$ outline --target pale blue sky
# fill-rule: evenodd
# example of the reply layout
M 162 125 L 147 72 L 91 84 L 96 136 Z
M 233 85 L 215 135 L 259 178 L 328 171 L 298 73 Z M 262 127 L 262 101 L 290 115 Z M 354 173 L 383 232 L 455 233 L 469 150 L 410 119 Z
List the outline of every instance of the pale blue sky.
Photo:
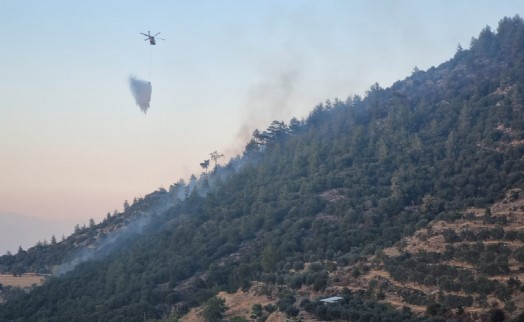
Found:
M 265 128 L 274 119 L 288 121 L 292 116 L 303 117 L 319 102 L 364 93 L 375 81 L 384 87 L 409 75 L 416 65 L 423 70 L 451 59 L 459 42 L 467 49 L 471 38 L 488 24 L 495 30 L 499 20 L 505 16 L 523 15 L 524 1 L 442 0 L 436 1 L 268 1 L 153 1 L 47 1 L 0 0 L 0 27 L 3 37 L 0 54 L 0 211 L 50 218 L 78 218 L 78 222 L 86 222 L 91 217 L 99 221 L 109 210 L 120 209 L 124 200 L 142 196 L 162 186 L 166 188 L 179 179 L 201 171 L 199 163 L 215 150 L 230 154 L 240 151 L 246 142 L 246 134 L 257 128 Z M 135 104 L 128 88 L 127 79 L 130 73 L 148 80 L 150 54 L 152 58 L 151 78 L 153 89 L 150 111 L 144 116 Z M 151 48 L 139 32 L 160 32 L 166 40 Z

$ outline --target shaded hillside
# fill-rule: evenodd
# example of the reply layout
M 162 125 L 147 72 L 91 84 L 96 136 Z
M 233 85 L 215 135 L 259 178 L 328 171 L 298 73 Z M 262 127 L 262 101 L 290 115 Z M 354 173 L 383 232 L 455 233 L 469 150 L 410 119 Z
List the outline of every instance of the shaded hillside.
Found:
M 0 319 L 54 321 L 134 321 L 169 318 L 186 314 L 190 308 L 206 302 L 220 291 L 248 290 L 256 282 L 266 285 L 265 294 L 277 299 L 275 309 L 291 317 L 306 311 L 320 319 L 364 319 L 370 317 L 409 321 L 426 319 L 410 309 L 397 311 L 380 300 L 369 285 L 361 288 L 339 290 L 344 300 L 329 315 L 314 299 L 327 293 L 339 281 L 330 279 L 332 272 L 343 271 L 355 278 L 367 272 L 363 262 L 426 226 L 437 218 L 450 218 L 470 207 L 485 208 L 502 199 L 510 189 L 524 189 L 524 21 L 517 17 L 502 19 L 496 32 L 484 29 L 467 50 L 459 49 L 452 60 L 426 71 L 415 70 L 411 76 L 385 89 L 375 83 L 364 98 L 356 96 L 343 101 L 337 99 L 317 105 L 305 120 L 292 119 L 289 124 L 275 120 L 265 131 L 256 131 L 242 156 L 188 184 L 180 183 L 151 195 L 152 204 L 140 202 L 123 213 L 73 235 L 71 241 L 87 235 L 85 244 L 74 242 L 75 247 L 86 246 L 89 257 L 59 277 L 52 277 L 29 294 L 18 294 L 9 298 L 0 311 Z M 141 228 L 119 238 L 118 247 L 104 248 L 97 244 L 100 233 L 123 232 L 134 225 Z M 54 263 L 64 263 L 73 252 L 71 247 L 57 252 L 65 243 L 45 248 L 58 256 Z M 19 254 L 7 258 L 10 266 L 26 265 Z M 440 308 L 435 314 L 449 319 L 456 313 Z M 42 251 L 34 250 L 34 258 L 43 257 L 41 263 L 52 263 Z M 440 307 L 450 307 L 447 297 L 435 297 Z M 510 299 L 520 308 L 519 298 L 512 288 Z M 513 273 L 508 263 L 509 271 L 501 271 L 496 264 L 497 274 Z M 395 272 L 384 259 L 392 277 Z M 404 259 L 390 256 L 389 261 Z

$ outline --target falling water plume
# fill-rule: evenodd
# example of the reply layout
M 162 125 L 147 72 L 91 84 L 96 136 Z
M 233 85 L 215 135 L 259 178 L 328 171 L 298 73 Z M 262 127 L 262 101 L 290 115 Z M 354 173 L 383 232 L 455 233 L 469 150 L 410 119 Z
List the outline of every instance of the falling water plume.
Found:
M 136 103 L 140 108 L 145 115 L 150 106 L 150 104 L 152 89 L 151 82 L 146 81 L 138 79 L 131 75 L 129 79 L 130 88 Z

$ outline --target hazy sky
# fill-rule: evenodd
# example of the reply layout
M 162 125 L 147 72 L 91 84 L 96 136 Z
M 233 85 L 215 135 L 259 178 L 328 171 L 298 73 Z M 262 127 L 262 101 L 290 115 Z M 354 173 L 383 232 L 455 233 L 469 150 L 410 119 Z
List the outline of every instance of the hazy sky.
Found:
M 385 88 L 409 75 L 415 66 L 424 70 L 450 59 L 459 44 L 468 49 L 471 38 L 487 25 L 495 29 L 501 17 L 524 13 L 524 1 L 441 0 L 429 1 L 328 1 L 253 0 L 163 1 L 53 1 L 0 0 L 0 25 L 3 37 L 0 54 L 0 211 L 54 219 L 67 218 L 83 223 L 93 217 L 97 222 L 109 211 L 122 208 L 123 201 L 139 197 L 201 171 L 199 164 L 215 150 L 229 154 L 240 151 L 254 128 L 265 129 L 273 119 L 288 121 L 292 116 L 303 117 L 317 104 L 326 100 L 364 93 L 375 81 Z M 151 107 L 145 116 L 134 103 L 127 81 L 130 74 L 152 81 Z M 156 46 L 149 46 L 140 32 L 162 32 Z

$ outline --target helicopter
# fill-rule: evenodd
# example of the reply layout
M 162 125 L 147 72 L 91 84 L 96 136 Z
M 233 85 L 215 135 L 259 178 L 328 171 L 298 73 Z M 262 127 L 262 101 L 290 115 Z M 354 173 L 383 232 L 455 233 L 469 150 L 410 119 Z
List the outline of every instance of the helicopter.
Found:
M 154 35 L 151 35 L 149 30 L 148 33 L 148 34 L 143 33 L 139 33 L 149 38 L 144 39 L 146 40 L 144 41 L 149 40 L 151 46 L 152 45 L 156 45 L 156 39 L 158 39 L 165 40 L 165 39 L 157 37 L 158 38 L 154 38 L 161 33 L 159 32 Z

